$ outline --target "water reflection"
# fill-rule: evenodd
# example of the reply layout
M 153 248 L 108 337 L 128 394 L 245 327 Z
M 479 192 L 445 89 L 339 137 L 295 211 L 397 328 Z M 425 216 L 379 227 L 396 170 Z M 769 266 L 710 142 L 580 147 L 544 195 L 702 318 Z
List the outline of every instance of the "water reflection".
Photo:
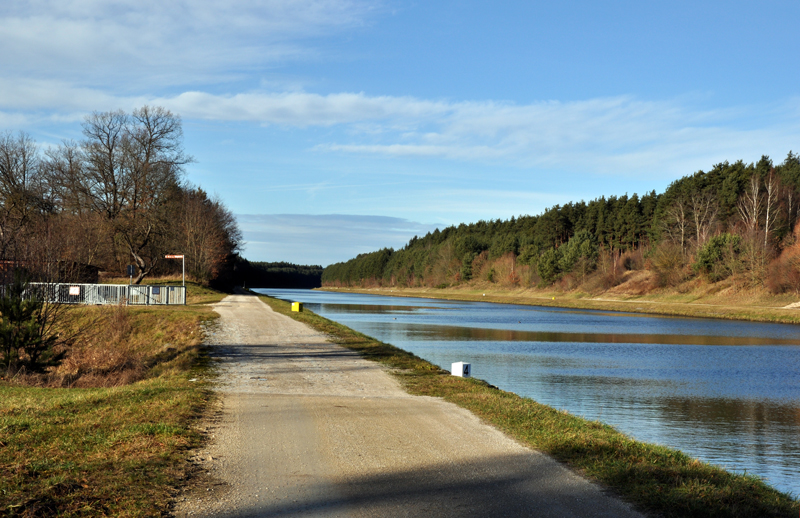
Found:
M 341 304 L 326 303 L 325 308 L 326 312 L 331 313 L 351 313 L 355 314 L 370 313 L 379 314 L 402 313 L 409 313 L 429 309 L 444 309 L 436 307 L 391 305 L 381 305 L 367 304 L 363 305 Z
M 780 489 L 800 494 L 800 481 L 796 475 L 800 464 L 800 333 L 797 326 L 679 318 L 521 306 L 269 289 L 271 295 L 304 302 L 315 312 L 414 353 L 446 369 L 454 361 L 471 361 L 474 375 L 502 388 L 585 417 L 604 421 L 641 440 L 672 446 L 705 460 L 735 470 L 758 474 Z
M 555 331 L 533 331 L 506 329 L 476 328 L 434 325 L 430 324 L 407 324 L 401 323 L 396 325 L 395 331 L 418 340 L 432 339 L 466 341 L 523 341 L 534 342 L 607 343 L 693 345 L 726 345 L 730 346 L 743 345 L 800 345 L 800 339 L 776 338 L 749 336 L 730 336 L 667 334 L 563 332 Z M 326 314 L 337 313 L 330 311 L 330 305 L 326 304 L 321 308 Z

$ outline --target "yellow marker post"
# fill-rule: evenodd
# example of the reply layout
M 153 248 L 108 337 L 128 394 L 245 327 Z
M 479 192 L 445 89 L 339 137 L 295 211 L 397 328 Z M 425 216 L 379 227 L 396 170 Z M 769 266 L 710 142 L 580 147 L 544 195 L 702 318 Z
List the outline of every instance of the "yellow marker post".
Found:
M 292 305 L 292 311 L 295 312 L 302 312 L 303 310 L 303 304 L 300 302 L 293 302 Z

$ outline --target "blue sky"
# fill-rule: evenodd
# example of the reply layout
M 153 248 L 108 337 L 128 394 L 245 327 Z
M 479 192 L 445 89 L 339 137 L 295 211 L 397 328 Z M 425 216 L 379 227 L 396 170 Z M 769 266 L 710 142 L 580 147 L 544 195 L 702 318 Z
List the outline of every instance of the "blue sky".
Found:
M 238 217 L 247 244 L 243 255 L 252 260 L 282 260 L 325 265 L 383 247 L 401 247 L 411 236 L 452 224 L 538 213 L 550 205 L 607 195 L 663 190 L 673 180 L 725 160 L 753 162 L 766 153 L 779 163 L 790 150 L 800 151 L 799 2 L 441 2 L 302 0 L 163 1 L 159 0 L 7 0 L 0 4 L 0 131 L 26 131 L 45 147 L 81 137 L 80 123 L 89 112 L 162 105 L 183 117 L 186 151 L 197 160 L 187 168 L 187 179 L 220 197 Z

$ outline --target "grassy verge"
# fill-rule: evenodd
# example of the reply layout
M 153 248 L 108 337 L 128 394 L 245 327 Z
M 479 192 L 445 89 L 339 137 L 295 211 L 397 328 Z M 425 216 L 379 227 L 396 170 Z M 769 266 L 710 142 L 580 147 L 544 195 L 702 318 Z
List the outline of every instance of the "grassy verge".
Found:
M 701 462 L 675 450 L 636 441 L 599 422 L 591 422 L 494 387 L 480 380 L 455 377 L 410 353 L 381 342 L 310 312 L 292 313 L 288 303 L 273 298 L 261 297 L 275 310 L 301 321 L 330 336 L 332 341 L 359 352 L 365 357 L 391 367 L 410 393 L 439 397 L 464 407 L 523 443 L 549 454 L 592 479 L 611 489 L 641 509 L 668 517 L 796 517 L 800 512 L 800 502 L 772 488 L 756 477 L 733 474 L 722 469 Z
M 31 376 L 0 381 L 0 516 L 16 517 L 51 516 L 157 516 L 167 513 L 172 490 L 186 474 L 185 451 L 200 444 L 202 437 L 190 426 L 212 396 L 204 377 L 210 373 L 201 351 L 202 325 L 215 317 L 210 307 L 196 304 L 185 306 L 108 308 L 76 307 L 69 310 L 63 326 L 87 329 L 59 369 L 39 378 Z M 220 299 L 224 295 L 190 285 L 190 300 Z
M 760 322 L 800 324 L 800 309 L 796 308 L 790 309 L 760 304 L 751 304 L 744 301 L 738 304 L 715 300 L 709 301 L 675 301 L 673 296 L 665 295 L 631 296 L 618 296 L 614 297 L 607 295 L 595 298 L 589 294 L 522 290 L 510 290 L 506 291 L 494 289 L 483 290 L 419 288 L 331 288 L 325 287 L 324 290 L 343 292 L 452 300 L 474 301 L 580 309 L 588 309 L 698 318 L 714 318 Z

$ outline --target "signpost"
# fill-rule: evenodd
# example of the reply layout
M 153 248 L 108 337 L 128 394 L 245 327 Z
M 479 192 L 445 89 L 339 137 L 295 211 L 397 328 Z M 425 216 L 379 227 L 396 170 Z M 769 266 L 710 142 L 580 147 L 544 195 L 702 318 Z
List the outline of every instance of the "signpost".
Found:
M 182 253 L 178 255 L 165 255 L 166 260 L 167 259 L 182 259 L 182 284 L 185 288 L 185 257 Z

